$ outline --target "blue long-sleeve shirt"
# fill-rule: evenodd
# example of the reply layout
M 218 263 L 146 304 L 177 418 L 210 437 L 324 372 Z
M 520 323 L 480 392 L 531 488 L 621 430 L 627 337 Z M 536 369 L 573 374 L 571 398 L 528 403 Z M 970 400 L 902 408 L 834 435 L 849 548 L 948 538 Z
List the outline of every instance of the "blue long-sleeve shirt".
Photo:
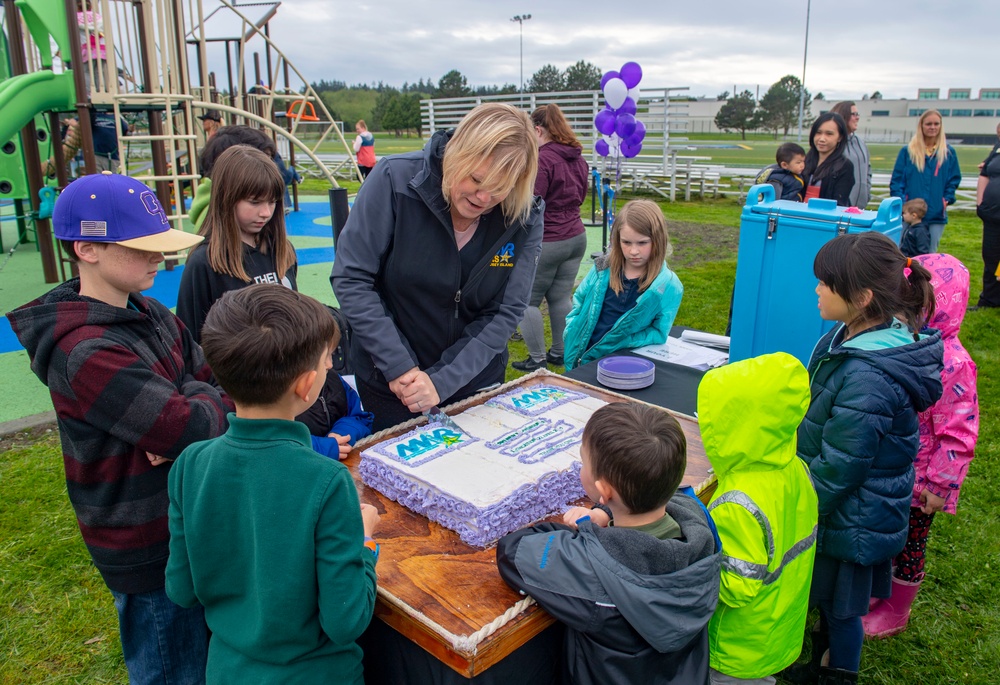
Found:
M 331 432 L 343 436 L 349 436 L 352 447 L 358 440 L 371 435 L 374 417 L 372 413 L 364 411 L 359 395 L 347 382 L 341 379 L 347 399 L 348 413 L 334 421 Z M 312 446 L 315 451 L 330 458 L 339 459 L 339 444 L 336 439 L 327 437 L 311 436 Z

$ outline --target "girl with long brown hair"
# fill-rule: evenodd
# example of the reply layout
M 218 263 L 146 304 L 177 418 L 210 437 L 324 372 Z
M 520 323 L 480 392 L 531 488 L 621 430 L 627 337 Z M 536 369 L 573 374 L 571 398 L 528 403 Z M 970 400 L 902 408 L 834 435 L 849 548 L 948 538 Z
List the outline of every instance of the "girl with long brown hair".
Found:
M 177 314 L 198 341 L 203 322 L 212 304 L 227 291 L 241 288 L 252 283 L 269 282 L 296 289 L 297 260 L 294 249 L 286 236 L 283 206 L 284 182 L 273 160 L 260 151 L 245 145 L 236 145 L 224 151 L 215 163 L 212 175 L 212 193 L 207 215 L 199 233 L 207 239 L 187 258 L 178 295 Z

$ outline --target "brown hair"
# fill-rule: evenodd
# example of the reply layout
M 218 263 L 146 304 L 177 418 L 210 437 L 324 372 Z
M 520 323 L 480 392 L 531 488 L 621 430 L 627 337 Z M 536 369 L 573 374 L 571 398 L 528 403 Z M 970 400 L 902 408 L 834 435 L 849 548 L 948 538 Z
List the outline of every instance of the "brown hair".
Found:
M 932 318 L 935 310 L 935 301 L 930 272 L 917 262 L 908 259 L 891 239 L 876 231 L 866 231 L 861 233 L 842 235 L 824 244 L 814 259 L 814 275 L 836 294 L 860 310 L 854 320 L 846 323 L 850 329 L 853 323 L 862 321 L 887 322 L 898 316 L 903 319 L 915 337 L 926 321 Z M 867 306 L 859 307 L 866 290 L 871 290 L 873 296 Z M 903 271 L 909 267 L 909 276 Z
M 238 403 L 250 406 L 265 406 L 277 402 L 299 376 L 318 365 L 321 354 L 327 353 L 338 344 L 340 336 L 336 323 L 326 307 L 313 298 L 276 284 L 254 284 L 245 288 L 226 292 L 210 309 L 201 332 L 201 344 L 208 362 L 221 387 Z
M 603 406 L 592 415 L 585 426 L 582 439 L 587 448 L 592 473 L 594 477 L 605 481 L 614 488 L 631 514 L 642 514 L 663 507 L 679 486 L 686 468 L 686 438 L 677 420 L 666 411 L 646 405 L 630 402 L 617 402 Z
M 911 213 L 921 220 L 925 217 L 928 210 L 928 206 L 925 200 L 921 198 L 915 198 L 904 203 L 902 208 L 904 212 Z
M 530 213 L 534 195 L 534 184 L 537 171 L 538 146 L 530 119 L 526 113 L 506 104 L 488 103 L 476 107 L 463 118 L 446 146 L 442 166 L 442 192 L 450 207 L 450 193 L 452 186 L 469 176 L 488 159 L 492 161 L 487 177 L 480 179 L 482 187 L 497 193 L 509 192 L 501 205 L 504 216 L 508 223 L 518 220 L 525 221 Z
M 533 124 L 546 130 L 553 141 L 557 143 L 582 149 L 582 145 L 577 138 L 561 110 L 557 104 L 551 103 L 537 108 L 532 112 L 531 117 Z
M 830 111 L 831 111 L 839 115 L 844 120 L 845 124 L 851 120 L 851 108 L 856 107 L 856 103 L 853 101 L 842 101 L 833 106 Z
M 623 286 L 625 258 L 620 243 L 620 234 L 625 225 L 641 235 L 651 239 L 652 249 L 645 273 L 638 284 L 640 292 L 645 291 L 655 280 L 672 250 L 664 217 L 660 208 L 655 202 L 645 199 L 635 199 L 626 203 L 616 215 L 612 227 L 612 234 L 610 243 L 609 266 L 611 273 L 609 284 L 616 294 L 622 294 Z
M 243 243 L 235 214 L 237 204 L 243 200 L 260 200 L 275 203 L 274 213 L 257 237 L 259 250 L 265 254 L 273 251 L 276 268 L 280 279 L 296 261 L 295 251 L 286 236 L 283 203 L 285 184 L 273 160 L 258 150 L 244 145 L 236 145 L 225 150 L 219 157 L 213 169 L 211 199 L 200 234 L 206 237 L 209 265 L 216 273 L 223 273 L 246 282 L 251 280 L 243 265 Z

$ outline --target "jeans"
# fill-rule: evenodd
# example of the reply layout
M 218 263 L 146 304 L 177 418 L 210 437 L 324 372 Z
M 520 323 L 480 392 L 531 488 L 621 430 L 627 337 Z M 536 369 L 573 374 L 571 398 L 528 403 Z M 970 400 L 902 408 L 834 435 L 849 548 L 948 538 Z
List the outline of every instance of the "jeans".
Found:
M 937 253 L 939 244 L 945 228 L 945 223 L 929 223 L 928 227 L 930 235 L 930 253 Z
M 587 245 L 586 233 L 565 240 L 542 243 L 542 249 L 533 283 L 532 292 L 520 328 L 530 356 L 534 361 L 542 361 L 546 358 L 543 319 L 539 306 L 544 298 L 548 303 L 552 337 L 551 354 L 555 357 L 563 357 L 564 345 L 563 335 L 566 323 L 566 317 L 571 310 L 573 288 Z
M 821 621 L 825 626 L 829 635 L 829 668 L 841 669 L 857 673 L 859 671 L 864 634 L 861 616 L 856 616 L 845 618 L 838 618 L 834 616 L 820 604 Z
M 164 588 L 144 593 L 126 594 L 111 590 L 119 618 L 121 643 L 131 685 L 196 685 L 205 683 L 208 637 L 203 608 L 186 609 L 174 604 L 167 596 Z

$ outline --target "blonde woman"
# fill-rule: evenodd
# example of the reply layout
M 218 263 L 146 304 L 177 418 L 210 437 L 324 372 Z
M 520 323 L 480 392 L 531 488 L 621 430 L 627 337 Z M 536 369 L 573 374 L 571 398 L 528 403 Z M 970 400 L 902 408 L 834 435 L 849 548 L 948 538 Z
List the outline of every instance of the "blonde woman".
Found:
M 507 342 L 523 315 L 531 289 L 543 233 L 541 204 L 534 201 L 533 187 L 539 161 L 534 129 L 527 114 L 508 105 L 493 103 L 474 108 L 454 130 L 436 132 L 422 151 L 383 157 L 362 186 L 338 243 L 331 281 L 342 310 L 348 317 L 353 331 L 351 357 L 364 407 L 375 414 L 375 431 L 409 419 L 440 404 L 459 401 L 503 380 L 507 363 Z
M 936 110 L 928 109 L 920 116 L 917 123 L 917 130 L 907 146 L 900 150 L 890 179 L 890 192 L 892 196 L 901 197 L 904 202 L 918 197 L 927 201 L 928 211 L 924 219 L 929 228 L 931 236 L 930 253 L 936 253 L 947 221 L 947 206 L 955 202 L 955 193 L 961 180 L 961 174 L 955 150 L 947 144 L 940 113 Z

